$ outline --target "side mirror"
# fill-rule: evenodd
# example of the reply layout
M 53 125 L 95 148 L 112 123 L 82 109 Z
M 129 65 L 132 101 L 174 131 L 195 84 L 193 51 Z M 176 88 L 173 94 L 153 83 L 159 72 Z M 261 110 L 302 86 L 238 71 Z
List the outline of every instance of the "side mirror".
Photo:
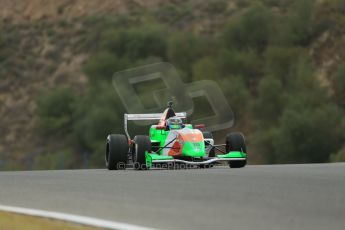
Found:
M 199 129 L 205 129 L 205 125 L 203 124 L 196 124 L 194 127 L 194 128 Z
M 159 125 L 157 125 L 156 128 L 156 130 L 165 130 L 165 126 Z

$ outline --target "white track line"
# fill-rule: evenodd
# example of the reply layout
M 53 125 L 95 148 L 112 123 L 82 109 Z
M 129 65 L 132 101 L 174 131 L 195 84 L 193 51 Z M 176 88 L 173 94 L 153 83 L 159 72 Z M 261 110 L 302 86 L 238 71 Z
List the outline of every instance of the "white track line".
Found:
M 106 229 L 127 230 L 154 230 L 151 228 L 147 228 L 139 226 L 129 224 L 125 223 L 110 221 L 100 219 L 77 215 L 55 212 L 40 210 L 17 207 L 0 205 L 0 211 L 4 211 L 14 213 L 28 215 L 32 216 L 48 218 L 58 220 L 69 222 L 95 227 Z

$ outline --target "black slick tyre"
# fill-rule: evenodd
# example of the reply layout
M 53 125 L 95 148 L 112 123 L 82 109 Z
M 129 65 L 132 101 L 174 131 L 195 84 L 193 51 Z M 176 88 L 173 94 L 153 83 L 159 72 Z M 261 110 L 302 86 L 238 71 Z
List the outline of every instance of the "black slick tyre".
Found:
M 117 134 L 110 134 L 112 135 L 108 135 L 107 139 L 106 148 L 105 161 L 107 169 L 112 170 L 125 169 L 126 167 L 127 160 L 127 156 L 129 148 L 128 141 L 125 135 Z
M 245 142 L 244 136 L 243 134 L 238 132 L 234 132 L 227 135 L 226 140 L 226 152 L 234 151 L 238 151 L 246 153 L 247 152 Z M 247 162 L 246 160 L 239 160 L 241 161 L 235 160 L 237 161 L 229 161 L 229 164 L 230 168 L 241 168 L 245 166 Z
M 134 169 L 138 170 L 147 169 L 149 168 L 146 165 L 146 158 L 145 153 L 146 151 L 151 152 L 151 142 L 148 136 L 142 135 L 138 135 L 133 139 L 134 143 L 132 154 L 133 163 L 134 165 Z

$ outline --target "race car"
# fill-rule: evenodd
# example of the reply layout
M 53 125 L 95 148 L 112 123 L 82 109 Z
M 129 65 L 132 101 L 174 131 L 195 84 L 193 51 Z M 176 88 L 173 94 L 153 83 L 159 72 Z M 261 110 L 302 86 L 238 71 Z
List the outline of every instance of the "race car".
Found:
M 198 125 L 186 124 L 182 121 L 187 118 L 186 112 L 182 112 L 176 113 L 172 107 L 172 103 L 168 103 L 168 107 L 163 113 L 145 114 L 124 114 L 124 125 L 125 135 L 121 134 L 111 134 L 107 136 L 105 160 L 107 169 L 112 170 L 124 169 L 130 166 L 138 170 L 156 167 L 175 168 L 179 166 L 185 166 L 205 168 L 221 164 L 221 162 L 227 162 L 230 168 L 240 168 L 245 166 L 247 162 L 247 154 L 245 140 L 243 134 L 236 132 L 228 134 L 225 139 L 225 144 L 215 145 L 213 138 L 212 133 L 206 131 L 204 125 Z M 128 121 L 153 121 L 155 120 L 160 121 L 155 125 L 151 125 L 148 135 L 138 135 L 131 139 L 127 127 Z

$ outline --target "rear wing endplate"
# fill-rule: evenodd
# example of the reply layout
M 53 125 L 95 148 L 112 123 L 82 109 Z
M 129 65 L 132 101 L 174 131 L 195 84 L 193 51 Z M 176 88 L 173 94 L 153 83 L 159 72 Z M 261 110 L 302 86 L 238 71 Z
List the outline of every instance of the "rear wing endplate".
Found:
M 124 114 L 124 125 L 125 133 L 128 139 L 131 139 L 129 134 L 128 131 L 127 125 L 128 121 L 151 121 L 157 120 L 157 121 L 161 119 L 163 115 L 163 113 L 152 113 L 148 114 Z M 188 118 L 187 117 L 187 113 L 185 112 L 178 112 L 180 113 L 175 113 L 176 116 L 182 119 Z

